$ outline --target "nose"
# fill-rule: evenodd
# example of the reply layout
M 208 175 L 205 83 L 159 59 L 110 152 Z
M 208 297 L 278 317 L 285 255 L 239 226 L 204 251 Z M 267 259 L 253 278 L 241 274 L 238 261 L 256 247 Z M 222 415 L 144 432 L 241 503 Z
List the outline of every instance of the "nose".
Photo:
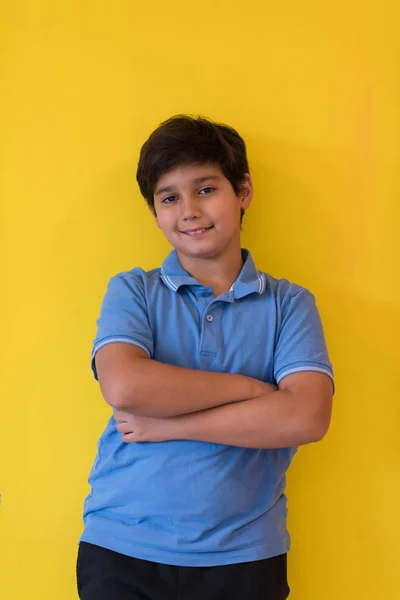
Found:
M 199 207 L 198 203 L 196 199 L 189 195 L 185 197 L 182 197 L 180 205 L 181 207 L 181 216 L 184 221 L 196 219 L 201 216 Z

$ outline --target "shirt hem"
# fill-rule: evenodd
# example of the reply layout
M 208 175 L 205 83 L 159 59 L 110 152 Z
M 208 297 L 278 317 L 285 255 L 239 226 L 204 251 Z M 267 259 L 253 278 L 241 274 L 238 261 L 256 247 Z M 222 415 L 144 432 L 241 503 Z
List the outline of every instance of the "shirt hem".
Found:
M 84 530 L 79 542 L 87 542 L 134 558 L 167 565 L 195 567 L 219 566 L 249 562 L 271 558 L 285 553 L 290 550 L 290 537 L 286 532 L 285 539 L 272 543 L 240 550 L 227 550 L 206 552 L 191 552 L 167 551 L 163 549 L 151 548 L 146 548 L 134 542 L 127 542 L 104 532 L 97 531 L 92 528 Z

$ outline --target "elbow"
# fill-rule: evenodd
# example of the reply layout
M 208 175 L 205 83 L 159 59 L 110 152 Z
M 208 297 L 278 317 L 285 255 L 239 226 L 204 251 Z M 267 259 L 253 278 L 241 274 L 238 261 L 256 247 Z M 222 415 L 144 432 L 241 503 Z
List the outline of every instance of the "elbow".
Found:
M 110 343 L 99 349 L 95 358 L 95 363 L 101 392 L 105 401 L 112 407 L 118 410 L 136 410 L 136 406 L 143 403 L 144 390 L 146 378 L 143 374 L 144 370 L 144 366 L 148 361 L 147 354 L 142 350 L 127 344 Z
M 322 441 L 328 432 L 330 425 L 332 414 L 332 402 L 321 401 L 309 415 L 308 424 L 309 433 L 311 442 L 317 442 Z
M 119 411 L 125 411 L 129 409 L 127 408 L 132 408 L 134 407 L 128 405 L 125 398 L 122 394 L 118 393 L 113 393 L 113 394 L 107 397 L 105 395 L 105 399 L 108 404 L 113 408 Z
M 313 430 L 310 435 L 309 443 L 315 443 L 319 442 L 323 440 L 328 430 L 326 429 L 319 428 Z
M 129 384 L 129 386 L 123 381 L 118 381 L 118 380 L 101 385 L 102 394 L 106 402 L 114 409 L 122 411 L 135 411 L 139 408 L 140 400 L 140 395 L 136 385 Z
M 321 418 L 313 422 L 309 432 L 310 441 L 311 443 L 315 442 L 319 442 L 323 440 L 328 432 L 330 424 L 330 418 L 324 417 L 326 418 Z

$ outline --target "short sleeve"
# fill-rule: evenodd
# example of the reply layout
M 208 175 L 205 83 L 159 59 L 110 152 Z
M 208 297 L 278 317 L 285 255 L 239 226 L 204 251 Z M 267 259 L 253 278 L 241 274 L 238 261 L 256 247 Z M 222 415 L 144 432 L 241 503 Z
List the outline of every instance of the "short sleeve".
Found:
M 333 389 L 335 391 L 334 379 L 332 367 L 328 354 L 321 320 L 314 296 L 306 288 L 301 289 L 283 301 L 281 324 L 276 346 L 274 360 L 274 375 L 277 385 L 286 376 L 294 373 L 314 371 L 326 374 L 332 379 Z
M 143 281 L 138 268 L 138 274 L 134 270 L 130 272 L 113 276 L 109 281 L 107 289 L 101 305 L 100 315 L 97 321 L 97 333 L 93 343 L 91 362 L 92 371 L 96 380 L 98 379 L 95 363 L 95 355 L 100 348 L 111 343 L 120 342 L 134 345 L 144 350 L 151 359 L 153 352 L 153 336 L 149 322 Z

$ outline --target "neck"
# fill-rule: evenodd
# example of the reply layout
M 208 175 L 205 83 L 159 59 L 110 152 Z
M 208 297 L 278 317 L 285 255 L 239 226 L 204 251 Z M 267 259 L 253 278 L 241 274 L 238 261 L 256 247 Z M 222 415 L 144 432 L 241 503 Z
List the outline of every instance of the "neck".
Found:
M 195 258 L 184 255 L 177 251 L 178 257 L 182 266 L 191 276 L 204 285 L 213 288 L 215 297 L 228 291 L 236 280 L 243 266 L 243 262 L 240 245 L 234 250 L 230 250 L 227 252 L 212 258 Z

